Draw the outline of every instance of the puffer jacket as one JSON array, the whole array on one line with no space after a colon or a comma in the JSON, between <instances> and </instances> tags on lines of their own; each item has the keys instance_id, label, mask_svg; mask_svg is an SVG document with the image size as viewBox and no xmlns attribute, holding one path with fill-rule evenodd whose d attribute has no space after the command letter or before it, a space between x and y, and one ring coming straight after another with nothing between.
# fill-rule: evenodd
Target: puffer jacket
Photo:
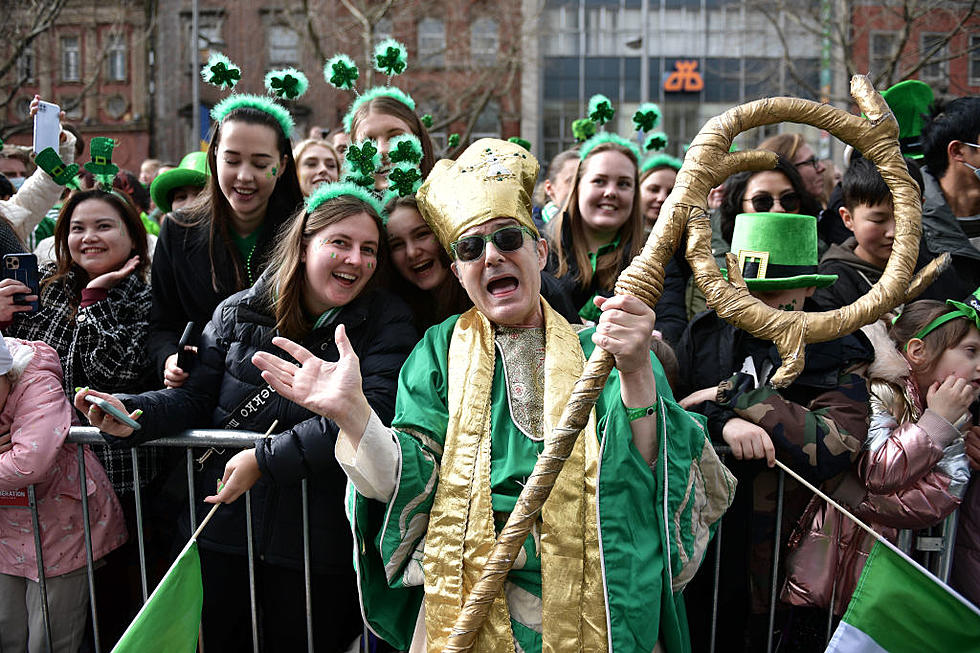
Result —
<instances>
[{"instance_id":1,"label":"puffer jacket","mask_svg":"<svg viewBox=\"0 0 980 653\"><path fill-rule=\"evenodd\" d=\"M41 531L45 575L49 577L60 575L85 567L86 559L81 489L78 476L77 445L65 442L72 419L72 408L61 386L61 369L57 353L45 343L6 338L6 342L15 360L11 373L16 378L0 414L0 432L12 434L13 449L0 454L0 490L7 499L16 501L19 496L26 507L26 487L34 483ZM86 487L94 559L98 560L124 543L127 537L122 510L104 470L93 452L84 447ZM0 573L36 580L38 576L31 512L24 507L5 505L0 508Z\"/></svg>"},{"instance_id":2,"label":"puffer jacket","mask_svg":"<svg viewBox=\"0 0 980 653\"><path fill-rule=\"evenodd\" d=\"M867 369L871 387L871 424L865 449L855 466L832 492L832 496L860 519L890 541L897 540L898 529L930 527L957 509L964 494L970 475L962 435L956 427L931 410L925 409L909 374L908 364L887 335L884 323L878 322L863 329L875 347L875 362ZM829 607L836 581L835 613L841 615L845 611L875 539L819 497L813 497L790 539L786 581L781 600L796 605ZM956 425L965 425L970 414L965 414Z\"/></svg>"},{"instance_id":3,"label":"puffer jacket","mask_svg":"<svg viewBox=\"0 0 980 653\"><path fill-rule=\"evenodd\" d=\"M269 563L299 570L303 569L303 528L301 479L308 480L312 568L319 573L350 572L351 534L344 510L346 477L334 458L337 425L272 392L264 406L244 418L236 428L263 433L278 419L277 433L268 438L256 437L256 456L262 476L251 491L255 553ZM141 429L125 440L104 435L113 446L129 446L194 428L221 428L236 409L267 385L250 359L259 350L286 355L271 342L278 332L267 304L268 276L264 276L250 289L235 294L220 303L201 337L197 363L183 387L131 395L117 395L130 411L142 408ZM334 340L335 327L342 322L360 363L363 389L369 403L385 424L393 417L398 372L418 339L407 304L381 289L366 292L343 308L329 322L314 329L301 343L320 357L334 362L339 357ZM199 538L200 546L220 553L246 553L245 500L241 499L220 509ZM200 522L210 507L201 500L214 493L216 480L222 477L225 463L237 451L226 450L210 456L196 477L195 490ZM182 528L189 535L186 517Z\"/></svg>"}]
</instances>

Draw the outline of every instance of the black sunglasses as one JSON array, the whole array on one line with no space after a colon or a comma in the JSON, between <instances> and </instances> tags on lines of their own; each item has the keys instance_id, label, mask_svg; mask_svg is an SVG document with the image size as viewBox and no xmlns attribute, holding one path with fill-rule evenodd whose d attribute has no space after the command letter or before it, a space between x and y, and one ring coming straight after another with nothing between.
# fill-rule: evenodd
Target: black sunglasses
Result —
<instances>
[{"instance_id":1,"label":"black sunglasses","mask_svg":"<svg viewBox=\"0 0 980 653\"><path fill-rule=\"evenodd\" d=\"M801 200L800 195L794 191L788 191L775 198L770 193L761 193L749 199L749 200L755 212L767 212L771 210L777 200L784 211L792 213L800 209Z\"/></svg>"},{"instance_id":2,"label":"black sunglasses","mask_svg":"<svg viewBox=\"0 0 980 653\"><path fill-rule=\"evenodd\" d=\"M464 262L474 261L483 255L486 242L492 240L497 250L504 252L510 252L518 250L523 244L523 237L525 233L535 239L535 235L528 227L521 225L502 227L489 234L467 236L451 243L451 248L455 258Z\"/></svg>"}]
</instances>

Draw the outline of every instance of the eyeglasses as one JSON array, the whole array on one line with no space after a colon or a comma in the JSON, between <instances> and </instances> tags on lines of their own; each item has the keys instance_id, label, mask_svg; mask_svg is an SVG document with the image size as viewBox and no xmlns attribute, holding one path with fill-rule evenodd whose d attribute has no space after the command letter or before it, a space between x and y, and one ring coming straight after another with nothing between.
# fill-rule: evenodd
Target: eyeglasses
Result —
<instances>
[{"instance_id":1,"label":"eyeglasses","mask_svg":"<svg viewBox=\"0 0 980 653\"><path fill-rule=\"evenodd\" d=\"M798 168L802 166L811 165L815 170L819 170L820 161L815 154L812 157L806 160L798 162L794 164Z\"/></svg>"},{"instance_id":2,"label":"eyeglasses","mask_svg":"<svg viewBox=\"0 0 980 653\"><path fill-rule=\"evenodd\" d=\"M490 233L468 236L451 243L451 249L456 259L465 262L474 261L482 256L487 242L492 240L496 249L502 252L512 252L518 250L523 244L523 237L525 233L533 238L537 237L528 227L521 225L504 227Z\"/></svg>"},{"instance_id":3,"label":"eyeglasses","mask_svg":"<svg viewBox=\"0 0 980 653\"><path fill-rule=\"evenodd\" d=\"M755 212L769 212L777 201L784 211L792 213L800 209L801 201L800 195L794 191L786 191L777 198L768 193L761 193L748 199Z\"/></svg>"},{"instance_id":4,"label":"eyeglasses","mask_svg":"<svg viewBox=\"0 0 980 653\"><path fill-rule=\"evenodd\" d=\"M965 142L963 144L973 148L980 149L980 144L977 144Z\"/></svg>"}]
</instances>

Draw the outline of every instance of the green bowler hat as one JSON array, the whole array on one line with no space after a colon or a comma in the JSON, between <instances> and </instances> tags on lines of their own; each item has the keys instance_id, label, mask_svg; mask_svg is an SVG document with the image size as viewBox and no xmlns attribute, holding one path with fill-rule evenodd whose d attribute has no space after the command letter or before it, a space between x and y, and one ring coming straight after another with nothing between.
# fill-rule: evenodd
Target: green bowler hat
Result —
<instances>
[{"instance_id":1,"label":"green bowler hat","mask_svg":"<svg viewBox=\"0 0 980 653\"><path fill-rule=\"evenodd\" d=\"M744 213L736 216L731 246L732 253L737 256L740 269L749 290L770 291L811 287L823 288L837 281L838 276L817 274L817 258L818 246L816 217L783 213Z\"/></svg>"},{"instance_id":2,"label":"green bowler hat","mask_svg":"<svg viewBox=\"0 0 980 653\"><path fill-rule=\"evenodd\" d=\"M169 195L172 190L185 186L195 186L201 188L205 186L209 173L207 165L207 153L202 151L195 151L184 156L177 167L158 174L151 183L150 193L155 205L165 213L169 213L172 208Z\"/></svg>"}]
</instances>

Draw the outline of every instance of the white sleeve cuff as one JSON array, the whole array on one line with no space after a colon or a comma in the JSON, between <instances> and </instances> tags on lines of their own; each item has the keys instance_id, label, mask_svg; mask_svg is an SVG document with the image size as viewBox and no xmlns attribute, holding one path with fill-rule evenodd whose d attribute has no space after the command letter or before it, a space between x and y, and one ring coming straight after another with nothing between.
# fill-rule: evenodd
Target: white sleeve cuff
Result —
<instances>
[{"instance_id":1,"label":"white sleeve cuff","mask_svg":"<svg viewBox=\"0 0 980 653\"><path fill-rule=\"evenodd\" d=\"M400 462L401 450L393 430L383 424L373 410L356 450L349 435L340 430L335 447L335 457L359 494L367 498L387 502L392 498L396 485Z\"/></svg>"}]
</instances>

